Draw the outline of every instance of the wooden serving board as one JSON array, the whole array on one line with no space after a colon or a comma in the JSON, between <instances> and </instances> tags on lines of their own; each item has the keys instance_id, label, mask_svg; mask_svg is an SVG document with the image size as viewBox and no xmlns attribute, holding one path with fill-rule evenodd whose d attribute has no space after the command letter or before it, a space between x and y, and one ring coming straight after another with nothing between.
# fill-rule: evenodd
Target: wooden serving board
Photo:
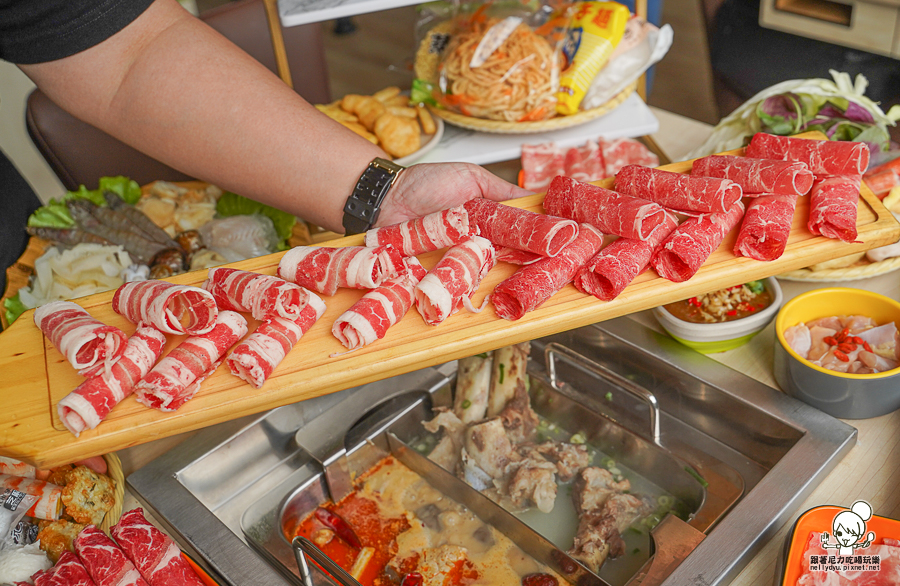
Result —
<instances>
[{"instance_id":1,"label":"wooden serving board","mask_svg":"<svg viewBox=\"0 0 900 586\"><path fill-rule=\"evenodd\" d=\"M78 439L64 429L57 416L56 403L83 380L34 325L31 310L0 335L0 369L2 373L3 407L0 411L0 453L46 467L116 450L493 349L594 323L715 290L805 267L821 261L892 243L900 239L900 225L869 189L863 185L858 214L859 242L851 244L812 235L806 228L809 197L800 198L786 252L779 260L765 263L732 254L737 230L733 230L692 279L676 285L647 270L615 300L606 303L580 293L570 284L520 321L510 322L497 317L492 306L477 314L462 310L437 327L427 326L414 308L379 341L358 351L330 357L345 350L330 332L332 323L364 293L345 289L325 300L328 308L322 319L307 333L259 391L254 389L223 367L205 381L196 396L173 414L147 409L129 396L95 429L84 432ZM77 300L95 317L130 334L136 327L111 310L112 290ZM502 262L488 274L473 300L476 307L493 288L517 269ZM273 275L283 252L231 264L237 268ZM514 206L542 213L543 194L508 202ZM206 278L206 270L176 276L169 281L199 286ZM331 246L362 245L362 235L330 241ZM420 256L423 265L428 269L442 257L442 250ZM661 167L670 171L689 172L691 161ZM181 342L181 337L170 337L168 349ZM597 184L611 188L612 178Z\"/></svg>"}]
</instances>

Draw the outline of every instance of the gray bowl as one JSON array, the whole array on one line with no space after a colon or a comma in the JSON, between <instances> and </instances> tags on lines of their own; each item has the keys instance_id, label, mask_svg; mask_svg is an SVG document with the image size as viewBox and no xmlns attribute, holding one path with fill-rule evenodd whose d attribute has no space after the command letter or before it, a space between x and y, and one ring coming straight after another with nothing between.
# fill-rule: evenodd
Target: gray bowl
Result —
<instances>
[{"instance_id":1,"label":"gray bowl","mask_svg":"<svg viewBox=\"0 0 900 586\"><path fill-rule=\"evenodd\" d=\"M863 419L887 414L900 408L900 367L886 372L867 375L839 373L814 366L789 349L783 335L785 329L798 323L841 313L867 315L880 323L891 321L900 324L900 303L887 297L868 291L850 288L827 288L809 291L794 298L782 307L776 319L776 336L778 340L774 352L774 373L777 383L786 394L801 400L832 416L845 419Z\"/></svg>"}]
</instances>

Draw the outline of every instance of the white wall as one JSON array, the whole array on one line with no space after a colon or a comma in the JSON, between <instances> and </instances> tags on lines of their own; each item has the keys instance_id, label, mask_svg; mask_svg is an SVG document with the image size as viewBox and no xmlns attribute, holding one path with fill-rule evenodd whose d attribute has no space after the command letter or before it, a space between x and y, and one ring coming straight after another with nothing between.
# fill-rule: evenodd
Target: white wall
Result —
<instances>
[{"instance_id":1,"label":"white wall","mask_svg":"<svg viewBox=\"0 0 900 586\"><path fill-rule=\"evenodd\" d=\"M0 147L12 161L29 183L41 200L45 202L51 198L58 197L65 193L65 189L34 146L25 128L25 100L34 88L34 84L13 64L0 60Z\"/></svg>"}]
</instances>

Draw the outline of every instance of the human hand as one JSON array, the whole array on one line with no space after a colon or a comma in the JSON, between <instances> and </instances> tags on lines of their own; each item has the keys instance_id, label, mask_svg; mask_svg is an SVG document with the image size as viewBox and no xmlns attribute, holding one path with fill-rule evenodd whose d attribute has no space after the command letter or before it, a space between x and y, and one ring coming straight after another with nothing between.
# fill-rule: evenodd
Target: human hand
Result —
<instances>
[{"instance_id":1,"label":"human hand","mask_svg":"<svg viewBox=\"0 0 900 586\"><path fill-rule=\"evenodd\" d=\"M463 163L433 163L414 165L402 171L383 202L376 226L387 226L459 205L473 199L482 197L496 201L504 201L533 193L505 181L481 167L473 164Z\"/></svg>"}]
</instances>

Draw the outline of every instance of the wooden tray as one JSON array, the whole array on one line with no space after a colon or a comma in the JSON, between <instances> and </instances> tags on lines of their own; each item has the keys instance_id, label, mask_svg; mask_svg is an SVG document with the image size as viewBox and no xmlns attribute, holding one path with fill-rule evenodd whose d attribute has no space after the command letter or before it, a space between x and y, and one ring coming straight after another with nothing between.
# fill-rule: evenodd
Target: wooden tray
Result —
<instances>
[{"instance_id":1,"label":"wooden tray","mask_svg":"<svg viewBox=\"0 0 900 586\"><path fill-rule=\"evenodd\" d=\"M330 355L345 350L330 333L332 322L361 296L363 291L341 290L333 297L324 299L329 307L321 320L304 337L258 392L222 367L205 381L196 396L173 414L147 409L130 397L117 406L104 423L76 438L62 427L56 413L55 403L78 385L82 379L33 324L32 311L27 312L0 336L0 362L4 383L4 407L0 412L0 453L46 467L135 445L459 358L624 315L711 291L805 267L822 261L894 242L900 237L900 225L868 188L863 186L859 206L857 243L850 244L811 235L806 228L809 197L800 198L787 250L780 259L767 263L736 256L731 252L738 231L733 230L691 281L675 284L658 277L652 270L642 274L613 302L600 302L568 285L537 309L514 323L498 318L490 306L478 315L462 310L435 328L425 324L414 309L381 340L358 351L330 359ZM131 334L136 327L111 310L112 291L77 300L94 316ZM517 269L502 262L485 279L473 301L478 306L486 294ZM272 275L284 252L235 263L231 266ZM542 194L517 199L509 204L541 213ZM201 285L207 271L197 271L169 279L178 284ZM332 246L361 245L362 235L330 241ZM440 250L420 257L425 267L432 267L443 254ZM661 167L667 170L685 172L691 168L691 161ZM610 188L612 178L596 183ZM180 342L179 337L170 338L169 348Z\"/></svg>"}]
</instances>

